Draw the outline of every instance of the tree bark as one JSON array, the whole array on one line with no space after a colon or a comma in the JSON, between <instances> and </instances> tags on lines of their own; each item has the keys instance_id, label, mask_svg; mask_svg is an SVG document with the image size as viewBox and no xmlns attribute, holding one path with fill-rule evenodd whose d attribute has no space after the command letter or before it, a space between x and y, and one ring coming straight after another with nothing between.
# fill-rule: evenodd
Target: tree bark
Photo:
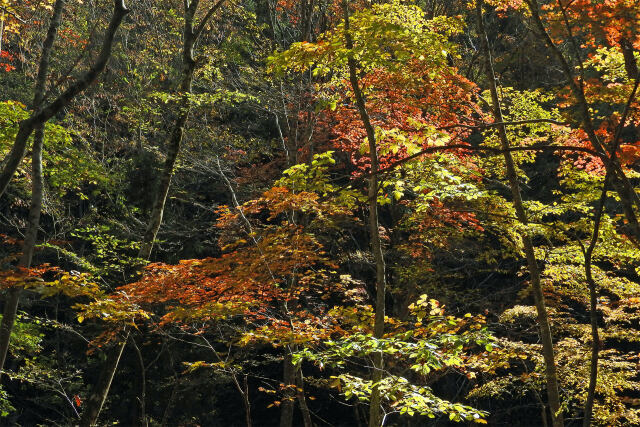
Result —
<instances>
[{"instance_id":1,"label":"tree bark","mask_svg":"<svg viewBox=\"0 0 640 427\"><path fill-rule=\"evenodd\" d=\"M144 359L141 351L135 340L134 335L130 333L129 337L129 341L135 352L138 364L139 373L138 382L138 388L139 394L137 398L138 402L138 405L133 405L132 410L131 425L138 425L144 427L148 425L146 413L146 367L144 363Z\"/></svg>"},{"instance_id":2,"label":"tree bark","mask_svg":"<svg viewBox=\"0 0 640 427\"><path fill-rule=\"evenodd\" d=\"M185 125L187 121L191 104L190 97L194 72L196 64L193 55L193 47L195 42L194 25L194 16L199 0L194 0L185 11L185 23L183 33L184 38L182 56L182 62L183 74L179 89L181 93L181 98L178 104L178 114L171 133L163 170L160 178L152 211L138 256L146 260L150 259L151 252L164 215L164 210L177 158L183 139Z\"/></svg>"},{"instance_id":3,"label":"tree bark","mask_svg":"<svg viewBox=\"0 0 640 427\"><path fill-rule=\"evenodd\" d=\"M372 254L375 260L376 272L376 296L374 330L374 338L379 339L383 337L384 333L386 279L385 272L385 264L379 232L377 195L378 191L378 185L377 176L379 168L375 132L368 113L364 97L360 88L357 72L357 64L351 54L348 58L349 78L360 117L366 131L369 148L369 152L371 167L371 174L368 187L369 217L369 230ZM373 371L372 380L373 384L370 401L369 427L378 427L382 425L381 398L379 384L383 377L384 361L382 352L375 352L373 356ZM344 0L344 26L346 49L353 49L353 43L350 32L348 0Z\"/></svg>"},{"instance_id":4,"label":"tree bark","mask_svg":"<svg viewBox=\"0 0 640 427\"><path fill-rule=\"evenodd\" d=\"M2 48L4 31L5 13L4 9L0 17L0 53L2 52Z\"/></svg>"},{"instance_id":5,"label":"tree bark","mask_svg":"<svg viewBox=\"0 0 640 427\"><path fill-rule=\"evenodd\" d=\"M43 125L51 118L65 107L80 93L95 81L98 76L105 68L111 54L115 35L123 19L129 11L126 7L123 0L114 0L114 11L107 29L101 50L94 64L73 84L53 101L20 123L18 132L11 150L4 160L2 170L0 174L0 197L4 193L26 152L28 139L38 126Z\"/></svg>"},{"instance_id":6,"label":"tree bark","mask_svg":"<svg viewBox=\"0 0 640 427\"><path fill-rule=\"evenodd\" d=\"M241 394L242 396L245 413L245 419L246 427L252 427L251 406L249 395L248 375L244 375L243 382L243 390Z\"/></svg>"},{"instance_id":7,"label":"tree bark","mask_svg":"<svg viewBox=\"0 0 640 427\"><path fill-rule=\"evenodd\" d=\"M19 267L30 268L36 243L42 205L43 194L42 151L44 136L44 123L36 126L32 151L32 191L27 228L22 249L22 255L19 261ZM43 101L44 97L51 53L53 45L61 19L66 0L56 0L46 37L43 44L34 93L33 110L38 111ZM4 366L8 352L11 334L15 323L20 296L23 289L18 287L9 290L5 302L2 320L0 326L0 375Z\"/></svg>"},{"instance_id":8,"label":"tree bark","mask_svg":"<svg viewBox=\"0 0 640 427\"><path fill-rule=\"evenodd\" d=\"M43 126L38 126L32 148L32 192L27 229L22 249L23 253L19 262L20 267L30 268L34 252L42 207L43 193L42 156L43 135L44 131ZM11 334L15 323L20 296L22 292L22 287L14 287L8 291L7 298L4 305L2 321L0 325L0 370L4 367L8 352Z\"/></svg>"},{"instance_id":9,"label":"tree bark","mask_svg":"<svg viewBox=\"0 0 640 427\"><path fill-rule=\"evenodd\" d=\"M175 168L175 164L179 154L191 105L191 97L193 76L196 68L196 62L194 58L194 46L209 20L217 10L221 7L225 0L218 0L209 10L196 29L195 24L195 16L200 0L193 0L185 3L182 57L182 77L179 87L181 98L177 104L178 114L170 136L169 145L162 173L160 178L152 211L138 256L146 260L150 259L152 250L163 219L166 202Z\"/></svg>"},{"instance_id":10,"label":"tree bark","mask_svg":"<svg viewBox=\"0 0 640 427\"><path fill-rule=\"evenodd\" d=\"M592 275L592 260L593 252L597 245L602 215L604 210L610 180L608 175L606 175L600 199L597 206L594 221L592 237L589 245L584 254L584 265L587 284L589 289L591 334L592 342L590 364L590 372L587 397L584 408L584 413L583 426L588 427L591 425L592 413L597 382L598 365L600 344L598 325L597 304L597 300L598 296L597 287Z\"/></svg>"},{"instance_id":11,"label":"tree bark","mask_svg":"<svg viewBox=\"0 0 640 427\"><path fill-rule=\"evenodd\" d=\"M311 419L311 414L306 402L304 390L304 379L301 366L295 367L296 393L299 406L300 410L302 414L303 422L304 427L313 427L313 423Z\"/></svg>"},{"instance_id":12,"label":"tree bark","mask_svg":"<svg viewBox=\"0 0 640 427\"><path fill-rule=\"evenodd\" d=\"M283 360L283 383L285 387L282 400L281 399L280 410L281 408L279 427L292 427L293 423L294 398L295 394L291 387L295 385L295 368L292 362L291 353L288 348L285 348L285 352Z\"/></svg>"},{"instance_id":13,"label":"tree bark","mask_svg":"<svg viewBox=\"0 0 640 427\"><path fill-rule=\"evenodd\" d=\"M83 412L79 423L80 427L91 427L96 425L98 417L106 399L119 362L128 338L128 332L112 350L107 353L107 359L101 373L98 381L94 387L91 394L85 403L85 408Z\"/></svg>"},{"instance_id":14,"label":"tree bark","mask_svg":"<svg viewBox=\"0 0 640 427\"><path fill-rule=\"evenodd\" d=\"M525 0L530 11L534 23L538 32L560 64L562 70L568 82L571 91L576 100L576 105L581 116L582 126L588 137L591 144L602 161L607 172L611 177L611 184L619 196L623 211L628 223L628 227L631 231L636 241L640 241L640 225L634 207L640 210L640 198L628 179L616 157L607 156L607 150L596 134L590 111L590 106L586 99L581 81L576 81L573 70L564 55L553 41L546 30L539 14L539 6L537 0ZM629 66L625 63L627 70Z\"/></svg>"},{"instance_id":15,"label":"tree bark","mask_svg":"<svg viewBox=\"0 0 640 427\"><path fill-rule=\"evenodd\" d=\"M538 316L538 321L543 349L543 356L545 363L545 373L547 384L547 393L554 427L559 427L564 425L561 407L552 336L543 292L540 280L540 272L535 255L534 248L530 237L526 230L521 235L530 275L530 280ZM499 126L498 131L506 166L507 176L511 190L514 208L519 222L525 227L528 223L528 218L522 200L518 179L516 167L511 154L508 150L510 144L506 132L506 126ZM494 120L498 122L504 122L502 114L492 62L492 58L483 21L483 0L477 0L476 7L478 31L485 60L486 72L492 99Z\"/></svg>"}]
</instances>

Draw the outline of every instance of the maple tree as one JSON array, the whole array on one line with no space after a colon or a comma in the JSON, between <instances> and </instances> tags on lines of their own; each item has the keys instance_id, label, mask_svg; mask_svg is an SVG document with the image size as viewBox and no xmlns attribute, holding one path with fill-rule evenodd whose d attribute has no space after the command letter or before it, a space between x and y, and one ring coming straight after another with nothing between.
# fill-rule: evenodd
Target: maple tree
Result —
<instances>
[{"instance_id":1,"label":"maple tree","mask_svg":"<svg viewBox=\"0 0 640 427\"><path fill-rule=\"evenodd\" d=\"M111 0L89 2L0 0L0 187L0 280L3 309L0 350L6 350L0 394L2 424L157 425L425 425L460 422L494 425L638 425L638 241L638 72L640 7L630 0L340 1L303 0L157 1L129 5L127 14Z\"/></svg>"}]
</instances>

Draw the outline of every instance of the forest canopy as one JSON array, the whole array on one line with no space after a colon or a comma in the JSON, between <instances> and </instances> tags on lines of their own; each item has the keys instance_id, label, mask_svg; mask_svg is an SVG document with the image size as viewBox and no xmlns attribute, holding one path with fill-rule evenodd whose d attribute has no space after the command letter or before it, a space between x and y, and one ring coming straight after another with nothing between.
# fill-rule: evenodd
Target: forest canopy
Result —
<instances>
[{"instance_id":1,"label":"forest canopy","mask_svg":"<svg viewBox=\"0 0 640 427\"><path fill-rule=\"evenodd\" d=\"M631 0L0 0L0 424L22 426L434 426L457 425L526 426L640 426L640 163L640 2Z\"/></svg>"}]
</instances>

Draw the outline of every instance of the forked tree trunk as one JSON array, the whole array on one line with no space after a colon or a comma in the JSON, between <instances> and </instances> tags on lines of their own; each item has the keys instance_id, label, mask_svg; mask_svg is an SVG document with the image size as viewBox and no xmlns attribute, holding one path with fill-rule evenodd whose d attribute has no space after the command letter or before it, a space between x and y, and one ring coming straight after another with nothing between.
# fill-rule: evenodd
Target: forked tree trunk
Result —
<instances>
[{"instance_id":1,"label":"forked tree trunk","mask_svg":"<svg viewBox=\"0 0 640 427\"><path fill-rule=\"evenodd\" d=\"M377 200L378 188L377 176L379 168L375 132L368 113L364 97L360 88L357 72L357 63L351 54L348 58L349 78L360 117L366 131L369 148L369 152L371 167L368 189L369 215L369 230L372 254L375 262L376 270L376 296L374 330L374 338L379 339L384 336L385 302L386 283L385 270L385 264L380 237L378 218L378 204ZM370 402L369 427L378 427L382 425L381 398L379 384L383 377L384 361L382 352L374 352L373 360L372 388ZM353 43L349 26L349 13L348 0L345 0L343 5L344 9L344 30L346 49L353 49Z\"/></svg>"},{"instance_id":2,"label":"forked tree trunk","mask_svg":"<svg viewBox=\"0 0 640 427\"><path fill-rule=\"evenodd\" d=\"M196 43L207 23L216 11L221 7L225 0L218 0L209 10L197 28L195 24L195 16L200 0L193 0L189 2L185 0L182 58L182 77L179 87L180 99L177 103L177 117L172 129L164 165L157 189L154 204L139 253L139 258L146 260L150 258L155 241L163 219L166 202L180 149L184 135L185 127L191 107L191 96L193 76L196 68L196 62L194 58L194 48Z\"/></svg>"},{"instance_id":3,"label":"forked tree trunk","mask_svg":"<svg viewBox=\"0 0 640 427\"><path fill-rule=\"evenodd\" d=\"M573 69L562 52L554 42L545 28L539 13L539 5L537 0L525 0L537 31L559 63L575 100L577 109L581 117L582 127L588 137L591 144L604 164L606 171L611 177L611 184L619 196L621 205L625 216L628 222L628 228L633 236L636 243L640 243L640 225L636 213L636 209L640 209L640 198L624 172L619 162L615 156L609 156L604 145L597 135L592 119L590 108L583 89L574 75ZM624 61L629 73L628 61ZM624 51L623 43L623 53L628 57L628 52Z\"/></svg>"},{"instance_id":4,"label":"forked tree trunk","mask_svg":"<svg viewBox=\"0 0 640 427\"><path fill-rule=\"evenodd\" d=\"M43 189L42 162L42 150L44 135L44 123L36 126L32 151L32 191L27 228L22 248L22 255L19 261L19 266L27 269L31 266L38 230L42 205ZM43 101L45 92L51 52L58 28L61 22L61 18L66 0L56 0L46 37L43 44L34 93L34 97L32 109L37 112L40 108ZM8 352L11 334L15 323L20 296L23 288L16 287L8 290L3 310L3 316L0 325L0 375L4 366Z\"/></svg>"},{"instance_id":5,"label":"forked tree trunk","mask_svg":"<svg viewBox=\"0 0 640 427\"><path fill-rule=\"evenodd\" d=\"M525 229L521 235L530 275L530 281L538 316L538 322L542 343L545 366L545 374L547 385L547 393L554 427L559 427L564 425L561 407L552 336L544 296L540 279L540 272L531 238ZM491 54L483 20L483 0L477 0L476 7L478 31L485 60L485 68L493 105L493 113L495 122L504 123L494 74ZM518 221L525 227L528 223L528 218L522 200L515 163L509 150L510 144L506 133L506 129L504 125L498 127L498 133L505 160L507 176L511 190L514 207Z\"/></svg>"},{"instance_id":6,"label":"forked tree trunk","mask_svg":"<svg viewBox=\"0 0 640 427\"><path fill-rule=\"evenodd\" d=\"M5 157L0 174L0 196L5 192L7 187L24 156L26 152L28 139L34 131L67 106L75 97L93 83L106 66L111 54L115 35L123 19L129 11L126 7L123 0L114 0L114 11L105 34L103 44L96 60L92 66L59 96L53 101L34 113L27 119L21 122L10 153Z\"/></svg>"},{"instance_id":7,"label":"forked tree trunk","mask_svg":"<svg viewBox=\"0 0 640 427\"><path fill-rule=\"evenodd\" d=\"M139 258L148 261L163 217L165 204L184 132L184 128L189 114L191 86L196 65L193 54L193 50L196 42L204 30L208 22L218 9L224 4L225 0L218 0L207 12L196 28L195 23L195 17L200 0L185 0L183 41L182 58L183 74L180 85L181 99L178 105L179 109L177 118L172 131L169 143L169 147L152 212L138 255ZM93 388L90 401L83 413L83 421L80 427L87 427L95 425L102 407L107 397L128 337L128 332L119 344L110 350L99 381Z\"/></svg>"}]
</instances>

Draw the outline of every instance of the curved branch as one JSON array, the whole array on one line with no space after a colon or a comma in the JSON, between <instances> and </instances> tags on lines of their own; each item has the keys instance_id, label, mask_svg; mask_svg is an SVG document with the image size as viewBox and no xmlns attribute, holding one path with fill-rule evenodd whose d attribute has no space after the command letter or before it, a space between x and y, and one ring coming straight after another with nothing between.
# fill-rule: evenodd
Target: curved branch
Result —
<instances>
[{"instance_id":1,"label":"curved branch","mask_svg":"<svg viewBox=\"0 0 640 427\"><path fill-rule=\"evenodd\" d=\"M223 4L226 0L218 0L209 10L198 26L194 33L194 40L197 41L206 26L208 22L215 13Z\"/></svg>"},{"instance_id":2,"label":"curved branch","mask_svg":"<svg viewBox=\"0 0 640 427\"><path fill-rule=\"evenodd\" d=\"M123 19L129 12L125 5L123 0L114 0L114 10L106 32L104 41L98 57L90 69L86 72L73 84L53 101L38 111L34 112L29 118L21 122L12 149L5 159L3 167L0 173L0 196L4 193L26 152L28 139L37 127L42 125L68 105L75 97L93 83L104 69L111 55L115 35Z\"/></svg>"}]
</instances>

